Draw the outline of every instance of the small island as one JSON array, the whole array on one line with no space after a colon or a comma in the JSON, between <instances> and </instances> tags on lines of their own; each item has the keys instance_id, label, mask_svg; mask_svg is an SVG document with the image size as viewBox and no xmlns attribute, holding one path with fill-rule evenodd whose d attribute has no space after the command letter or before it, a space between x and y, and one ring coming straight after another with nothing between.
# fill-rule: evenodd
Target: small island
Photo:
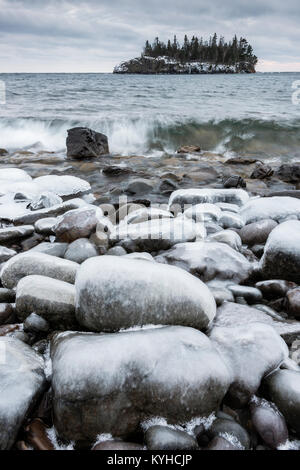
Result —
<instances>
[{"instance_id":1,"label":"small island","mask_svg":"<svg viewBox=\"0 0 300 470\"><path fill-rule=\"evenodd\" d=\"M226 42L222 35L219 39L216 33L207 40L193 36L190 40L186 34L182 45L179 43L175 35L173 41L169 40L165 43L156 38L152 44L147 39L142 53L140 57L123 62L115 67L113 73L124 74L198 74L235 73L256 73L255 66L258 59L253 53L253 49L246 39L242 37L238 40L236 34L231 41Z\"/></svg>"}]
</instances>

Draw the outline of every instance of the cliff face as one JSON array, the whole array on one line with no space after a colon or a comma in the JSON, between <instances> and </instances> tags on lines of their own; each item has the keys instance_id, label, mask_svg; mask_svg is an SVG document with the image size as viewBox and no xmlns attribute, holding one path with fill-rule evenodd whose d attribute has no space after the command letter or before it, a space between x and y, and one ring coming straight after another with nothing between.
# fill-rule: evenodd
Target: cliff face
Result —
<instances>
[{"instance_id":1,"label":"cliff face","mask_svg":"<svg viewBox=\"0 0 300 470\"><path fill-rule=\"evenodd\" d=\"M145 56L133 59L126 62L123 62L115 67L113 72L121 74L205 74L228 73L232 74L237 73L255 73L255 69L254 65L247 62L240 62L234 65L218 64L217 65L204 62L189 62L183 64L175 60L165 56L156 58Z\"/></svg>"}]
</instances>

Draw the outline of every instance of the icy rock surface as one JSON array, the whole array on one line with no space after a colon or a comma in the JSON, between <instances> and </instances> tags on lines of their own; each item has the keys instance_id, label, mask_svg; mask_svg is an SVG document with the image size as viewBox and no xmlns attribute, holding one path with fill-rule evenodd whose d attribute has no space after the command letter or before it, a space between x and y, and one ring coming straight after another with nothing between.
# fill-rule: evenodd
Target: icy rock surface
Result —
<instances>
[{"instance_id":1,"label":"icy rock surface","mask_svg":"<svg viewBox=\"0 0 300 470\"><path fill-rule=\"evenodd\" d=\"M225 229L235 228L236 229L241 229L245 224L244 222L239 215L232 212L227 211L223 211L218 223Z\"/></svg>"},{"instance_id":2,"label":"icy rock surface","mask_svg":"<svg viewBox=\"0 0 300 470\"><path fill-rule=\"evenodd\" d=\"M237 251L240 251L242 247L242 242L240 237L235 231L229 230L222 230L222 231L215 233L212 234L207 237L207 240L214 242L218 242L227 244L229 246L233 249Z\"/></svg>"},{"instance_id":3,"label":"icy rock surface","mask_svg":"<svg viewBox=\"0 0 300 470\"><path fill-rule=\"evenodd\" d=\"M214 318L216 307L214 299L208 288L198 279L183 270L172 266L162 265L148 261L111 256L100 256L86 261L81 265L76 278L76 317L80 325L94 331L113 331L138 325L153 324L164 324L190 326L200 329L205 329Z\"/></svg>"},{"instance_id":4,"label":"icy rock surface","mask_svg":"<svg viewBox=\"0 0 300 470\"><path fill-rule=\"evenodd\" d=\"M129 434L135 431L143 420L157 416L165 417L171 424L185 422L197 416L206 416L217 409L229 386L230 377L227 368L208 338L200 332L191 328L181 327L163 327L153 329L107 334L61 333L52 340L51 353L53 365L54 415L55 426L60 436L70 440L87 440L93 442L99 434L109 433L116 437L126 438Z\"/></svg>"},{"instance_id":5,"label":"icy rock surface","mask_svg":"<svg viewBox=\"0 0 300 470\"><path fill-rule=\"evenodd\" d=\"M196 242L194 243L185 243L179 244L167 251L157 256L155 260L161 263L168 263L182 268L188 271L198 277L204 282L208 282L215 278L226 281L231 281L238 283L247 279L252 271L252 265L243 255L224 243L214 242Z\"/></svg>"},{"instance_id":6,"label":"icy rock surface","mask_svg":"<svg viewBox=\"0 0 300 470\"><path fill-rule=\"evenodd\" d=\"M211 221L218 222L222 214L222 212L220 208L213 204L205 203L201 204L197 204L191 207L184 212L184 215L189 218L191 218L197 222L202 222Z\"/></svg>"},{"instance_id":7,"label":"icy rock surface","mask_svg":"<svg viewBox=\"0 0 300 470\"><path fill-rule=\"evenodd\" d=\"M298 218L300 218L300 200L296 198L288 197L281 197L276 196L272 197L259 198L250 200L247 204L242 207L240 211L240 215L243 219L246 225L248 224L262 220L271 219L279 222L289 216L293 216L294 215Z\"/></svg>"},{"instance_id":8,"label":"icy rock surface","mask_svg":"<svg viewBox=\"0 0 300 470\"><path fill-rule=\"evenodd\" d=\"M213 327L209 335L210 339L231 371L232 380L229 390L229 395L235 406L240 407L246 404L251 396L255 394L263 378L270 373L279 367L282 362L288 357L288 349L284 341L271 326L261 323L254 323L230 327Z\"/></svg>"},{"instance_id":9,"label":"icy rock surface","mask_svg":"<svg viewBox=\"0 0 300 470\"><path fill-rule=\"evenodd\" d=\"M61 197L80 196L88 193L91 191L91 187L89 183L77 177L73 176L65 175L61 176L53 175L48 175L46 176L42 176L34 179L34 184L38 187L40 192L48 191L56 194Z\"/></svg>"},{"instance_id":10,"label":"icy rock surface","mask_svg":"<svg viewBox=\"0 0 300 470\"><path fill-rule=\"evenodd\" d=\"M14 442L17 434L30 408L34 406L45 385L44 366L44 362L41 356L36 353L33 349L19 340L8 337L0 337L0 421L0 449L5 450L10 449Z\"/></svg>"},{"instance_id":11,"label":"icy rock surface","mask_svg":"<svg viewBox=\"0 0 300 470\"><path fill-rule=\"evenodd\" d=\"M16 168L5 168L0 170L0 187L1 188L2 183L6 182L10 183L21 182L30 182L32 179L30 175L29 175L23 170ZM1 193L1 189L0 189L0 193Z\"/></svg>"},{"instance_id":12,"label":"icy rock surface","mask_svg":"<svg viewBox=\"0 0 300 470\"><path fill-rule=\"evenodd\" d=\"M293 281L299 284L300 282L300 221L290 220L278 225L270 234L266 243L263 256L260 262L260 267L262 274L265 279L281 279L289 281Z\"/></svg>"},{"instance_id":13,"label":"icy rock surface","mask_svg":"<svg viewBox=\"0 0 300 470\"><path fill-rule=\"evenodd\" d=\"M169 204L170 209L173 205L178 204L179 206L188 205L192 205L204 203L208 203L213 204L223 202L227 203L234 204L241 206L247 203L249 199L249 196L247 192L241 189L216 189L206 188L200 189L180 189L172 193L170 197Z\"/></svg>"},{"instance_id":14,"label":"icy rock surface","mask_svg":"<svg viewBox=\"0 0 300 470\"><path fill-rule=\"evenodd\" d=\"M174 219L167 218L152 220L145 222L126 225L121 223L119 226L115 227L110 235L110 239L111 243L116 243L122 241L125 243L125 248L128 247L129 251L156 251L170 248L172 246L178 243L195 240L197 233L197 227L193 220L188 219L184 217L178 217Z\"/></svg>"},{"instance_id":15,"label":"icy rock surface","mask_svg":"<svg viewBox=\"0 0 300 470\"><path fill-rule=\"evenodd\" d=\"M122 221L122 223L127 224L132 224L144 222L150 220L160 219L165 218L173 218L174 216L169 211L160 209L158 208L141 208L143 209L138 209L129 213Z\"/></svg>"},{"instance_id":16,"label":"icy rock surface","mask_svg":"<svg viewBox=\"0 0 300 470\"><path fill-rule=\"evenodd\" d=\"M300 372L289 370L278 370L264 380L264 384L266 387L267 392L271 399L279 409L287 421L290 427L296 432L298 437L300 436Z\"/></svg>"},{"instance_id":17,"label":"icy rock surface","mask_svg":"<svg viewBox=\"0 0 300 470\"><path fill-rule=\"evenodd\" d=\"M18 225L23 224L34 224L41 219L45 218L56 217L69 211L74 210L87 204L80 198L75 198L77 199L72 199L61 204L55 205L48 208L38 210L34 211L27 211L22 214L20 214L13 218L13 222Z\"/></svg>"},{"instance_id":18,"label":"icy rock surface","mask_svg":"<svg viewBox=\"0 0 300 470\"><path fill-rule=\"evenodd\" d=\"M74 284L77 270L79 266L78 264L73 262L49 255L43 253L33 252L29 252L27 253L22 253L15 256L5 263L1 271L0 275L3 286L7 288L14 288L23 277L31 275L38 275L45 276Z\"/></svg>"},{"instance_id":19,"label":"icy rock surface","mask_svg":"<svg viewBox=\"0 0 300 470\"><path fill-rule=\"evenodd\" d=\"M48 321L52 328L61 329L73 328L76 324L75 315L75 291L74 286L68 283L47 277L35 275L31 275L20 280L17 286L16 295L16 308L18 313L18 317L22 320L26 318L33 312L39 315L43 318Z\"/></svg>"}]
</instances>

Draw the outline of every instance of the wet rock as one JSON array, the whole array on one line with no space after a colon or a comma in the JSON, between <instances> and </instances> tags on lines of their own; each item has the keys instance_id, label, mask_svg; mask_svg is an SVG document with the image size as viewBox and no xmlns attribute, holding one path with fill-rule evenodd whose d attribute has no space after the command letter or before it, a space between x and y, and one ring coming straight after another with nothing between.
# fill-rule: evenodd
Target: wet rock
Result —
<instances>
[{"instance_id":1,"label":"wet rock","mask_svg":"<svg viewBox=\"0 0 300 470\"><path fill-rule=\"evenodd\" d=\"M283 223L276 227L270 234L267 242L265 246L264 254L260 262L260 268L262 275L265 279L282 279L295 282L299 284L300 282L300 221L291 220Z\"/></svg>"},{"instance_id":2,"label":"wet rock","mask_svg":"<svg viewBox=\"0 0 300 470\"><path fill-rule=\"evenodd\" d=\"M272 168L270 166L262 164L258 164L252 173L250 177L252 179L264 179L272 176L274 172Z\"/></svg>"},{"instance_id":3,"label":"wet rock","mask_svg":"<svg viewBox=\"0 0 300 470\"><path fill-rule=\"evenodd\" d=\"M3 303L13 303L15 300L15 291L10 289L2 288L0 288L0 302Z\"/></svg>"},{"instance_id":4,"label":"wet rock","mask_svg":"<svg viewBox=\"0 0 300 470\"><path fill-rule=\"evenodd\" d=\"M235 232L231 230L222 230L222 231L212 234L207 237L207 240L209 240L213 242L217 242L224 243L228 245L233 249L237 251L240 251L242 247L242 242L240 236Z\"/></svg>"},{"instance_id":5,"label":"wet rock","mask_svg":"<svg viewBox=\"0 0 300 470\"><path fill-rule=\"evenodd\" d=\"M227 159L225 163L228 164L234 164L232 165L239 164L237 165L241 164L250 165L258 162L260 160L254 159L256 158L240 157L235 157Z\"/></svg>"},{"instance_id":6,"label":"wet rock","mask_svg":"<svg viewBox=\"0 0 300 470\"><path fill-rule=\"evenodd\" d=\"M289 426L297 433L298 437L300 436L300 372L288 370L278 370L264 380L264 385L271 400L273 401L285 418Z\"/></svg>"},{"instance_id":7,"label":"wet rock","mask_svg":"<svg viewBox=\"0 0 300 470\"><path fill-rule=\"evenodd\" d=\"M25 319L24 324L24 331L26 332L41 333L47 333L49 330L49 325L47 321L43 318L35 313L32 313Z\"/></svg>"},{"instance_id":8,"label":"wet rock","mask_svg":"<svg viewBox=\"0 0 300 470\"><path fill-rule=\"evenodd\" d=\"M201 148L199 146L189 145L188 146L184 146L180 147L177 151L177 153L182 154L197 153L201 152Z\"/></svg>"},{"instance_id":9,"label":"wet rock","mask_svg":"<svg viewBox=\"0 0 300 470\"><path fill-rule=\"evenodd\" d=\"M216 206L217 205L206 203L202 203L204 204L197 204L184 211L184 216L188 218L190 218L196 221L197 222L218 222L221 216L222 216L222 212L221 209Z\"/></svg>"},{"instance_id":10,"label":"wet rock","mask_svg":"<svg viewBox=\"0 0 300 470\"><path fill-rule=\"evenodd\" d=\"M18 340L7 337L0 337L1 352L5 353L5 361L1 364L0 375L1 388L0 393L0 450L10 449L16 438L18 431L31 408L35 405L45 386L45 378L43 370L44 365L42 357L32 350L29 346Z\"/></svg>"},{"instance_id":11,"label":"wet rock","mask_svg":"<svg viewBox=\"0 0 300 470\"><path fill-rule=\"evenodd\" d=\"M76 263L80 264L89 258L93 257L98 256L98 252L96 246L92 243L86 238L79 238L70 244L67 249L64 256L65 259L76 262Z\"/></svg>"},{"instance_id":12,"label":"wet rock","mask_svg":"<svg viewBox=\"0 0 300 470\"><path fill-rule=\"evenodd\" d=\"M227 287L233 294L236 297L243 297L248 303L253 304L261 301L262 299L262 294L260 290L256 288L248 286L232 285L231 285Z\"/></svg>"},{"instance_id":13,"label":"wet rock","mask_svg":"<svg viewBox=\"0 0 300 470\"><path fill-rule=\"evenodd\" d=\"M139 325L150 324L164 324L190 326L200 329L204 329L209 325L215 314L215 303L212 295L207 287L199 280L182 270L177 268L141 260L130 259L123 257L103 256L87 260L79 269L76 280L76 317L80 325L85 327L92 331L115 331Z\"/></svg>"},{"instance_id":14,"label":"wet rock","mask_svg":"<svg viewBox=\"0 0 300 470\"><path fill-rule=\"evenodd\" d=\"M273 279L271 280L261 281L256 283L255 286L257 288L261 291L264 297L269 300L280 298L285 296L288 291L297 287L297 284L292 282L278 279Z\"/></svg>"},{"instance_id":15,"label":"wet rock","mask_svg":"<svg viewBox=\"0 0 300 470\"><path fill-rule=\"evenodd\" d=\"M207 447L206 450L218 450L223 451L230 450L234 451L238 450L242 450L238 442L235 442L235 444L231 443L229 440L224 437L214 437Z\"/></svg>"},{"instance_id":16,"label":"wet rock","mask_svg":"<svg viewBox=\"0 0 300 470\"><path fill-rule=\"evenodd\" d=\"M194 437L183 431L160 425L155 425L148 428L145 434L145 442L148 450L173 450L171 451L180 450L198 450L199 448L197 442Z\"/></svg>"},{"instance_id":17,"label":"wet rock","mask_svg":"<svg viewBox=\"0 0 300 470\"><path fill-rule=\"evenodd\" d=\"M258 244L264 244L267 240L268 236L277 225L277 222L271 219L266 219L258 222L254 222L242 227L239 233L243 243L250 246Z\"/></svg>"},{"instance_id":18,"label":"wet rock","mask_svg":"<svg viewBox=\"0 0 300 470\"><path fill-rule=\"evenodd\" d=\"M255 394L259 387L262 379L280 366L284 359L288 358L288 349L284 341L276 332L273 327L266 324L256 322L248 324L230 327L213 327L209 335L212 342L222 357L231 373L232 380L227 396L234 407L240 408L245 405L253 394ZM219 308L224 308L225 304Z\"/></svg>"},{"instance_id":19,"label":"wet rock","mask_svg":"<svg viewBox=\"0 0 300 470\"><path fill-rule=\"evenodd\" d=\"M230 228L240 229L244 226L244 222L239 215L228 211L223 211L220 218L218 223L225 229L232 229Z\"/></svg>"},{"instance_id":20,"label":"wet rock","mask_svg":"<svg viewBox=\"0 0 300 470\"><path fill-rule=\"evenodd\" d=\"M300 180L300 164L298 163L296 164L284 164L279 167L275 172L275 176L280 179L286 182L293 183L298 183Z\"/></svg>"},{"instance_id":21,"label":"wet rock","mask_svg":"<svg viewBox=\"0 0 300 470\"><path fill-rule=\"evenodd\" d=\"M7 261L11 258L17 254L15 250L10 249L3 246L0 246L0 263L6 262Z\"/></svg>"},{"instance_id":22,"label":"wet rock","mask_svg":"<svg viewBox=\"0 0 300 470\"><path fill-rule=\"evenodd\" d=\"M251 402L250 406L252 423L254 427L266 445L272 449L276 449L288 440L288 431L284 417L273 403L261 398L256 397Z\"/></svg>"},{"instance_id":23,"label":"wet rock","mask_svg":"<svg viewBox=\"0 0 300 470\"><path fill-rule=\"evenodd\" d=\"M224 178L223 180L223 184L224 188L246 188L246 183L243 178L237 175L232 175L232 176Z\"/></svg>"},{"instance_id":24,"label":"wet rock","mask_svg":"<svg viewBox=\"0 0 300 470\"><path fill-rule=\"evenodd\" d=\"M54 242L53 243L49 242L44 242L39 244L30 250L30 252L37 252L61 258L63 258L68 247L68 243L64 243Z\"/></svg>"},{"instance_id":25,"label":"wet rock","mask_svg":"<svg viewBox=\"0 0 300 470\"><path fill-rule=\"evenodd\" d=\"M289 314L299 320L300 318L300 289L298 286L298 288L288 291L287 295L288 309Z\"/></svg>"},{"instance_id":26,"label":"wet rock","mask_svg":"<svg viewBox=\"0 0 300 470\"><path fill-rule=\"evenodd\" d=\"M16 225L25 224L34 224L41 219L50 218L56 217L65 213L69 211L74 210L86 205L86 203L81 199L72 199L70 200L58 205L52 206L49 208L43 209L36 211L31 211L20 215L14 218L13 221Z\"/></svg>"},{"instance_id":27,"label":"wet rock","mask_svg":"<svg viewBox=\"0 0 300 470\"><path fill-rule=\"evenodd\" d=\"M135 179L130 182L127 187L126 191L131 194L136 194L138 195L148 193L152 191L153 189L153 183L150 181L146 179Z\"/></svg>"},{"instance_id":28,"label":"wet rock","mask_svg":"<svg viewBox=\"0 0 300 470\"><path fill-rule=\"evenodd\" d=\"M49 217L51 218L47 218L39 219L34 225L35 231L43 235L53 235L55 234L54 229L54 227L58 221L57 218L52 217L54 218Z\"/></svg>"},{"instance_id":29,"label":"wet rock","mask_svg":"<svg viewBox=\"0 0 300 470\"><path fill-rule=\"evenodd\" d=\"M38 210L47 208L51 207L55 205L58 205L63 203L63 201L61 197L53 193L49 192L46 192L41 194L30 203L29 206L30 210Z\"/></svg>"},{"instance_id":30,"label":"wet rock","mask_svg":"<svg viewBox=\"0 0 300 470\"><path fill-rule=\"evenodd\" d=\"M34 227L31 225L23 225L25 226L15 227L11 227L1 228L0 231L0 243L6 243L21 239L30 236L34 231Z\"/></svg>"},{"instance_id":31,"label":"wet rock","mask_svg":"<svg viewBox=\"0 0 300 470\"><path fill-rule=\"evenodd\" d=\"M197 227L193 220L181 217L173 219L166 218L153 220L145 222L126 225L122 224L114 228L110 236L111 245L122 242L122 246L129 252L144 251L150 252L155 251L165 250L178 243L195 240L197 235Z\"/></svg>"},{"instance_id":32,"label":"wet rock","mask_svg":"<svg viewBox=\"0 0 300 470\"><path fill-rule=\"evenodd\" d=\"M26 426L25 431L25 436L26 440L35 450L42 451L50 451L55 449L52 443L47 434L48 427L45 425L41 419L35 418L30 424Z\"/></svg>"},{"instance_id":33,"label":"wet rock","mask_svg":"<svg viewBox=\"0 0 300 470\"><path fill-rule=\"evenodd\" d=\"M48 277L71 283L71 284L75 282L75 278L79 264L42 253L34 252L25 253L19 254L9 260L2 269L1 274L1 279L3 286L9 289L14 288L23 277L31 275L39 275Z\"/></svg>"},{"instance_id":34,"label":"wet rock","mask_svg":"<svg viewBox=\"0 0 300 470\"><path fill-rule=\"evenodd\" d=\"M0 303L0 325L8 324L12 324L17 322L16 313L15 315L15 310L12 304L8 303Z\"/></svg>"},{"instance_id":35,"label":"wet rock","mask_svg":"<svg viewBox=\"0 0 300 470\"><path fill-rule=\"evenodd\" d=\"M161 263L166 263L180 267L188 271L192 274L198 277L204 282L208 282L215 279L224 280L238 283L247 279L250 275L252 268L251 263L241 254L224 243L212 242L196 242L192 243L184 243L178 244L169 250L155 257L155 260Z\"/></svg>"},{"instance_id":36,"label":"wet rock","mask_svg":"<svg viewBox=\"0 0 300 470\"><path fill-rule=\"evenodd\" d=\"M207 431L208 436L212 439L216 437L222 437L228 435L233 436L234 440L237 440L244 449L250 449L250 437L247 431L238 423L231 419L217 418L212 425Z\"/></svg>"},{"instance_id":37,"label":"wet rock","mask_svg":"<svg viewBox=\"0 0 300 470\"><path fill-rule=\"evenodd\" d=\"M248 202L241 208L240 215L243 219L246 225L247 225L253 222L257 222L261 220L271 219L281 223L284 218L295 215L298 219L300 216L300 202L298 199L289 197L267 197L263 198L252 199Z\"/></svg>"},{"instance_id":38,"label":"wet rock","mask_svg":"<svg viewBox=\"0 0 300 470\"><path fill-rule=\"evenodd\" d=\"M68 135L66 140L67 152L67 157L77 159L99 157L102 155L109 154L109 149L107 136L103 134L84 127L76 127L68 130Z\"/></svg>"},{"instance_id":39,"label":"wet rock","mask_svg":"<svg viewBox=\"0 0 300 470\"><path fill-rule=\"evenodd\" d=\"M144 448L141 444L129 442L125 442L120 440L108 440L104 441L94 445L94 447L90 450L97 451L129 451L139 451L144 450Z\"/></svg>"},{"instance_id":40,"label":"wet rock","mask_svg":"<svg viewBox=\"0 0 300 470\"><path fill-rule=\"evenodd\" d=\"M55 337L52 342L51 355L53 363L54 423L59 435L66 439L95 441L96 436L103 433L108 433L125 439L138 429L139 423L154 416L163 416L170 424L188 421L194 417L208 415L217 409L229 385L229 379L226 367L206 336L197 330L181 327L163 327L158 328L102 335L78 333L64 333Z\"/></svg>"},{"instance_id":41,"label":"wet rock","mask_svg":"<svg viewBox=\"0 0 300 470\"><path fill-rule=\"evenodd\" d=\"M168 195L170 194L178 188L178 185L175 183L170 179L163 179L159 187L159 192L163 194Z\"/></svg>"},{"instance_id":42,"label":"wet rock","mask_svg":"<svg viewBox=\"0 0 300 470\"><path fill-rule=\"evenodd\" d=\"M80 238L88 238L96 229L99 219L103 214L101 209L96 207L84 207L71 211L70 211L59 218L59 220L55 226L54 229L57 240L60 241L70 243Z\"/></svg>"},{"instance_id":43,"label":"wet rock","mask_svg":"<svg viewBox=\"0 0 300 470\"><path fill-rule=\"evenodd\" d=\"M23 252L24 251L28 251L32 249L42 242L44 239L44 237L42 235L34 233L33 235L20 242L20 244Z\"/></svg>"},{"instance_id":44,"label":"wet rock","mask_svg":"<svg viewBox=\"0 0 300 470\"><path fill-rule=\"evenodd\" d=\"M55 329L65 329L74 327L76 325L75 314L75 289L71 284L44 276L33 275L25 277L19 281L16 293L16 308L18 313L18 317L22 320L26 319L33 312L34 312L48 322Z\"/></svg>"},{"instance_id":45,"label":"wet rock","mask_svg":"<svg viewBox=\"0 0 300 470\"><path fill-rule=\"evenodd\" d=\"M247 192L241 189L216 189L206 188L200 189L180 189L171 194L169 202L169 206L170 208L174 205L184 206L186 204L193 204L210 203L214 204L220 202L224 202L234 204L241 206L247 203L249 199L249 196Z\"/></svg>"}]
</instances>

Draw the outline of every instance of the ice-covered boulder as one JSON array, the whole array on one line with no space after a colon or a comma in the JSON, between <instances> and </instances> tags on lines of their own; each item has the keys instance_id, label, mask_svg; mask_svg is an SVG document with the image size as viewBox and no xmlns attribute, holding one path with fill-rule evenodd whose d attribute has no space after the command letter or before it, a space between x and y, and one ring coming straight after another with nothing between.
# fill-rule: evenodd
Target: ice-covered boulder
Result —
<instances>
[{"instance_id":1,"label":"ice-covered boulder","mask_svg":"<svg viewBox=\"0 0 300 470\"><path fill-rule=\"evenodd\" d=\"M235 231L231 230L222 230L222 231L211 234L207 237L207 240L213 242L217 242L224 243L231 247L232 248L237 251L240 251L242 247L242 242L240 236Z\"/></svg>"},{"instance_id":2,"label":"ice-covered boulder","mask_svg":"<svg viewBox=\"0 0 300 470\"><path fill-rule=\"evenodd\" d=\"M216 278L225 281L231 281L238 283L247 279L252 271L252 265L243 255L224 243L214 242L196 242L192 243L185 243L179 244L167 251L159 255L155 258L157 262L171 264L183 268L199 278L204 282L208 282Z\"/></svg>"},{"instance_id":3,"label":"ice-covered boulder","mask_svg":"<svg viewBox=\"0 0 300 470\"><path fill-rule=\"evenodd\" d=\"M101 256L84 261L78 272L75 285L76 293L76 316L80 325L92 331L114 331L139 325L152 324L178 325L189 326L199 329L206 329L215 316L216 307L214 299L208 288L198 279L181 269L148 261L112 256Z\"/></svg>"},{"instance_id":4,"label":"ice-covered boulder","mask_svg":"<svg viewBox=\"0 0 300 470\"><path fill-rule=\"evenodd\" d=\"M221 226L225 229L235 228L236 229L240 229L244 226L244 222L241 217L237 214L229 211L223 211L218 223Z\"/></svg>"},{"instance_id":5,"label":"ice-covered boulder","mask_svg":"<svg viewBox=\"0 0 300 470\"><path fill-rule=\"evenodd\" d=\"M289 281L293 281L299 284L300 282L300 221L290 220L278 225L270 234L266 243L263 256L260 262L260 267L262 274L265 279L281 279Z\"/></svg>"},{"instance_id":6,"label":"ice-covered boulder","mask_svg":"<svg viewBox=\"0 0 300 470\"><path fill-rule=\"evenodd\" d=\"M55 175L47 175L33 179L34 183L38 188L41 193L46 191L51 192L63 198L66 197L78 197L88 193L91 191L91 187L89 183L80 178L74 176L66 175L59 176Z\"/></svg>"},{"instance_id":7,"label":"ice-covered boulder","mask_svg":"<svg viewBox=\"0 0 300 470\"><path fill-rule=\"evenodd\" d=\"M57 217L69 211L74 210L86 205L86 203L82 199L76 198L67 201L61 204L55 205L48 208L38 210L34 211L26 211L23 213L16 216L12 218L14 224L18 225L23 224L34 224L41 219Z\"/></svg>"},{"instance_id":8,"label":"ice-covered boulder","mask_svg":"<svg viewBox=\"0 0 300 470\"><path fill-rule=\"evenodd\" d=\"M0 438L0 449L5 450L10 449L14 442L18 432L27 414L35 405L45 386L44 366L44 362L41 356L36 353L33 349L19 340L8 337L0 337Z\"/></svg>"},{"instance_id":9,"label":"ice-covered boulder","mask_svg":"<svg viewBox=\"0 0 300 470\"><path fill-rule=\"evenodd\" d=\"M220 208L213 204L205 203L201 204L197 204L191 207L184 212L184 215L189 218L191 218L197 222L204 222L211 221L218 222L222 214L222 212Z\"/></svg>"},{"instance_id":10,"label":"ice-covered boulder","mask_svg":"<svg viewBox=\"0 0 300 470\"><path fill-rule=\"evenodd\" d=\"M283 197L276 196L272 197L258 198L251 200L241 208L240 215L246 224L257 222L262 220L271 219L279 222L290 216L295 216L300 219L300 200L292 197Z\"/></svg>"},{"instance_id":11,"label":"ice-covered boulder","mask_svg":"<svg viewBox=\"0 0 300 470\"><path fill-rule=\"evenodd\" d=\"M239 189L228 189L196 188L194 189L180 189L172 193L170 197L169 203L169 207L176 205L182 206L187 205L192 205L204 203L208 203L213 204L223 202L227 203L234 204L241 206L247 203L249 199L249 195L245 190Z\"/></svg>"},{"instance_id":12,"label":"ice-covered boulder","mask_svg":"<svg viewBox=\"0 0 300 470\"><path fill-rule=\"evenodd\" d=\"M138 429L140 423L146 419L158 416L165 418L171 424L187 422L195 417L208 415L217 409L229 386L230 377L227 368L208 338L200 332L191 328L181 327L164 327L108 334L62 333L53 339L51 349L53 369L52 385L54 394L54 424L60 436L72 440L94 441L98 434L106 433L125 438Z\"/></svg>"},{"instance_id":13,"label":"ice-covered boulder","mask_svg":"<svg viewBox=\"0 0 300 470\"><path fill-rule=\"evenodd\" d=\"M33 275L38 275L45 276L74 284L77 270L79 266L77 263L42 253L36 252L25 252L15 256L5 263L1 271L1 279L3 286L10 289L16 287L20 279L26 276Z\"/></svg>"},{"instance_id":14,"label":"ice-covered boulder","mask_svg":"<svg viewBox=\"0 0 300 470\"><path fill-rule=\"evenodd\" d=\"M7 182L7 183L26 182L30 182L32 179L30 175L29 175L23 170L16 168L1 168L0 171L0 194L1 192L1 184Z\"/></svg>"},{"instance_id":15,"label":"ice-covered boulder","mask_svg":"<svg viewBox=\"0 0 300 470\"><path fill-rule=\"evenodd\" d=\"M252 395L255 394L260 385L262 379L280 366L280 365L288 356L288 348L283 340L272 327L266 324L253 322L249 324L230 327L214 327L209 335L212 342L231 371L232 376L231 383L229 390L229 395L235 406L240 407L246 404Z\"/></svg>"},{"instance_id":16,"label":"ice-covered boulder","mask_svg":"<svg viewBox=\"0 0 300 470\"><path fill-rule=\"evenodd\" d=\"M126 225L122 223L118 226L116 226L110 234L110 240L113 245L120 241L127 251L157 251L167 249L178 243L195 240L197 233L197 226L193 220L183 217L178 217L174 219L168 218L150 220L150 221Z\"/></svg>"},{"instance_id":17,"label":"ice-covered boulder","mask_svg":"<svg viewBox=\"0 0 300 470\"><path fill-rule=\"evenodd\" d=\"M75 314L75 291L74 286L66 282L61 281L44 276L35 275L31 275L25 277L19 281L16 291L16 308L19 319L23 321L33 312L37 314L49 322L52 328L59 329L65 329L72 328L76 325Z\"/></svg>"}]
</instances>

